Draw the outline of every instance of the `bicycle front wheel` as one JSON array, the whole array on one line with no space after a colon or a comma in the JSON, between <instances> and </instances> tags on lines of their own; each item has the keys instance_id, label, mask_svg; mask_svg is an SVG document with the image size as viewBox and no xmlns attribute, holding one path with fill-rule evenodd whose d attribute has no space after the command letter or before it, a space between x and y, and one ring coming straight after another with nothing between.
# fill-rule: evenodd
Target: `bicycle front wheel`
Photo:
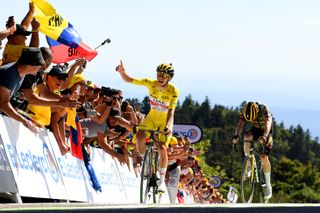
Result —
<instances>
[{"instance_id":1,"label":"bicycle front wheel","mask_svg":"<svg viewBox=\"0 0 320 213\"><path fill-rule=\"evenodd\" d=\"M147 149L146 150L142 166L140 178L141 179L140 184L140 203L146 203L148 198L150 198L151 195L150 192L151 185L150 185L152 173L152 154L151 150Z\"/></svg>"},{"instance_id":2,"label":"bicycle front wheel","mask_svg":"<svg viewBox=\"0 0 320 213\"><path fill-rule=\"evenodd\" d=\"M254 197L255 183L255 172L254 174L255 168L255 161L254 157L250 156L249 156L245 158L242 165L241 182L240 186L241 188L241 194L242 202L245 203L252 203L253 197Z\"/></svg>"}]
</instances>

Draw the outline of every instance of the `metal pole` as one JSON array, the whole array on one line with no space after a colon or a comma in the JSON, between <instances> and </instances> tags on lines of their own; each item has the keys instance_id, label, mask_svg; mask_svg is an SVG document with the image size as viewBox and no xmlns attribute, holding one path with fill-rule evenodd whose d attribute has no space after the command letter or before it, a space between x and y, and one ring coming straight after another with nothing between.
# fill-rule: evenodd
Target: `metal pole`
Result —
<instances>
[{"instance_id":1,"label":"metal pole","mask_svg":"<svg viewBox=\"0 0 320 213\"><path fill-rule=\"evenodd\" d=\"M111 39L109 38L107 38L107 39L103 41L100 45L99 45L94 49L96 50L107 43L111 43Z\"/></svg>"}]
</instances>

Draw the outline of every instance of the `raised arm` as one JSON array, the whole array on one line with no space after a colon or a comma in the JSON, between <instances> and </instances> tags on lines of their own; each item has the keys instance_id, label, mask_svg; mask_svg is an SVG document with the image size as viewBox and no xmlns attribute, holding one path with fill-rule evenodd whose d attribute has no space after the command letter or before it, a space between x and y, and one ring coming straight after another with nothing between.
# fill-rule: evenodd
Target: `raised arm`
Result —
<instances>
[{"instance_id":1,"label":"raised arm","mask_svg":"<svg viewBox=\"0 0 320 213\"><path fill-rule=\"evenodd\" d=\"M122 60L120 60L120 66L119 64L116 68L116 70L120 75L121 77L125 82L132 83L132 82L134 79L130 76L129 76L125 70L125 68L124 68Z\"/></svg>"},{"instance_id":2,"label":"raised arm","mask_svg":"<svg viewBox=\"0 0 320 213\"><path fill-rule=\"evenodd\" d=\"M28 29L33 19L33 16L35 11L35 7L33 2L29 2L29 10L28 12L22 21L21 24L25 29L25 30L29 30Z\"/></svg>"}]
</instances>

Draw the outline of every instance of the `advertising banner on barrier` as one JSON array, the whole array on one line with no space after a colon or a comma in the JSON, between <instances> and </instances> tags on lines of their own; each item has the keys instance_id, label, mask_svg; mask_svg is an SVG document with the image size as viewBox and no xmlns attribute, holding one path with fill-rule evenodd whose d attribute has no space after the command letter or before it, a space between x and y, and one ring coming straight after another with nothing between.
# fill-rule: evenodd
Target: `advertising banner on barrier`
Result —
<instances>
[{"instance_id":1,"label":"advertising banner on barrier","mask_svg":"<svg viewBox=\"0 0 320 213\"><path fill-rule=\"evenodd\" d=\"M9 161L5 152L3 142L0 134L0 181L0 193L4 193L8 192L12 193L16 193L18 192L12 171L10 166Z\"/></svg>"},{"instance_id":2,"label":"advertising banner on barrier","mask_svg":"<svg viewBox=\"0 0 320 213\"><path fill-rule=\"evenodd\" d=\"M99 192L94 190L89 179L89 176L83 161L73 157L69 152L62 157L57 144L52 133L49 133L49 137L58 163L68 197L69 200L76 201L82 201L92 203L126 204L127 200L115 160L112 159L110 155L104 152L103 150L91 147L90 163L94 170L103 191Z\"/></svg>"},{"instance_id":3,"label":"advertising banner on barrier","mask_svg":"<svg viewBox=\"0 0 320 213\"><path fill-rule=\"evenodd\" d=\"M66 196L64 186L59 171L47 134L47 130L41 129L38 134L34 134L28 129L27 129L20 123L7 117L0 115L0 134L2 138L5 150L7 154L12 171L17 184L17 187L21 196L61 199L66 199Z\"/></svg>"},{"instance_id":4,"label":"advertising banner on barrier","mask_svg":"<svg viewBox=\"0 0 320 213\"><path fill-rule=\"evenodd\" d=\"M109 154L105 153L102 149L92 148L91 151L91 162L96 174L99 181L102 187L102 192L92 193L93 201L95 203L104 203L107 201L111 204L124 204L128 203L127 197L121 179L116 163Z\"/></svg>"},{"instance_id":5,"label":"advertising banner on barrier","mask_svg":"<svg viewBox=\"0 0 320 213\"><path fill-rule=\"evenodd\" d=\"M81 201L86 202L89 200L88 196L89 192L93 190L88 181L88 174L84 165L83 161L79 160L79 159L72 156L71 153L67 153L63 156L62 156L59 148L54 136L52 132L48 132L48 137L50 141L53 152L57 161L59 172L62 177L63 183L65 187L66 193L68 200L75 201Z\"/></svg>"},{"instance_id":6,"label":"advertising banner on barrier","mask_svg":"<svg viewBox=\"0 0 320 213\"><path fill-rule=\"evenodd\" d=\"M52 133L45 129L40 129L39 133L35 134L18 122L10 118L0 115L0 192L7 192L18 193L22 196L27 197L44 198L97 203L120 204L139 203L140 185L140 177L136 177L132 167L130 171L126 165L121 165L108 154L101 149L91 147L90 162L94 170L102 189L102 192L96 192L93 188L83 161L73 157L69 152L62 157L56 141ZM167 191L161 198L161 203L170 203Z\"/></svg>"},{"instance_id":7,"label":"advertising banner on barrier","mask_svg":"<svg viewBox=\"0 0 320 213\"><path fill-rule=\"evenodd\" d=\"M125 190L125 194L128 199L128 203L132 204L136 203L136 204L140 202L140 178L135 176L135 174L133 171L132 163L131 162L130 172L127 165L122 165L124 166L119 165L117 161L117 165L118 169L121 179L121 181Z\"/></svg>"},{"instance_id":8,"label":"advertising banner on barrier","mask_svg":"<svg viewBox=\"0 0 320 213\"><path fill-rule=\"evenodd\" d=\"M173 133L175 133L181 136L187 136L191 141L193 143L199 142L202 138L202 130L198 125L191 123L175 123L173 127Z\"/></svg>"}]
</instances>

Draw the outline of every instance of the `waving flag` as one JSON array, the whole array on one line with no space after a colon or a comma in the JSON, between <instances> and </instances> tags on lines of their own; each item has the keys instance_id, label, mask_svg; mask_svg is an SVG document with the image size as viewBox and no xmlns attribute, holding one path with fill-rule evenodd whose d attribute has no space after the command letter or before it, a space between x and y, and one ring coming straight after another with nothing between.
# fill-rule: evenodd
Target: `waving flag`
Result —
<instances>
[{"instance_id":1,"label":"waving flag","mask_svg":"<svg viewBox=\"0 0 320 213\"><path fill-rule=\"evenodd\" d=\"M54 7L44 0L33 0L37 12L36 19L40 22L40 26L39 30L47 36L47 41L53 52L53 63L62 63L78 58L83 57L90 61L97 55L97 51L94 50L83 43L81 38L78 33L70 23L59 14L57 12Z\"/></svg>"},{"instance_id":2,"label":"waving flag","mask_svg":"<svg viewBox=\"0 0 320 213\"><path fill-rule=\"evenodd\" d=\"M71 152L72 156L73 156L81 160L83 160L82 148L82 144L83 138L81 124L80 124L78 116L77 115L75 119L76 125L76 129L73 128L75 127L70 126L70 131L71 135L70 139L71 145Z\"/></svg>"}]
</instances>

